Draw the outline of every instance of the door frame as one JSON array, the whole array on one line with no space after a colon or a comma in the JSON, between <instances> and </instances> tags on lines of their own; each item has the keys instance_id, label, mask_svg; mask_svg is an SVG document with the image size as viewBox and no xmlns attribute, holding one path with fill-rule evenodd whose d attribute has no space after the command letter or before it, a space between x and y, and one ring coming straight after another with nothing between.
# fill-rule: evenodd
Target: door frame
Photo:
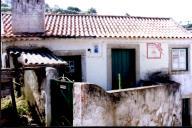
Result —
<instances>
[{"instance_id":1,"label":"door frame","mask_svg":"<svg viewBox=\"0 0 192 128\"><path fill-rule=\"evenodd\" d=\"M112 88L112 49L135 49L135 57L136 63L135 61L136 66L135 64L136 70L135 68L136 72L135 70L136 74L136 80L137 82L140 78L140 52L139 48L140 48L139 44L108 44L107 47L107 66L106 64L107 68L107 90L111 90Z\"/></svg>"},{"instance_id":2,"label":"door frame","mask_svg":"<svg viewBox=\"0 0 192 128\"><path fill-rule=\"evenodd\" d=\"M81 68L82 74L81 72L82 78L82 82L86 82L87 78L86 73L86 50L55 50L53 51L55 55L60 56L73 56L80 55L81 57Z\"/></svg>"}]
</instances>

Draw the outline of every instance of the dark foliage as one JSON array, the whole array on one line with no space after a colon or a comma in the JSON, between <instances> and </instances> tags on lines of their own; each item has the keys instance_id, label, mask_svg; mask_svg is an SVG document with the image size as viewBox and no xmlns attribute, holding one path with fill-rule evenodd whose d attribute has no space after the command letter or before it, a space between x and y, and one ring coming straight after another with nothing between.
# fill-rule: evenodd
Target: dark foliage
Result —
<instances>
[{"instance_id":1,"label":"dark foliage","mask_svg":"<svg viewBox=\"0 0 192 128\"><path fill-rule=\"evenodd\" d=\"M168 83L172 84L173 83L177 83L173 81L172 80L170 74L169 74L166 72L160 71L156 71L158 72L155 72L148 74L147 79L143 80L139 80L136 85L139 87L140 86L145 86L156 85L161 83L165 84Z\"/></svg>"},{"instance_id":2,"label":"dark foliage","mask_svg":"<svg viewBox=\"0 0 192 128\"><path fill-rule=\"evenodd\" d=\"M149 74L148 79L151 81L158 83L169 83L171 80L171 78L169 74L168 73L159 71L160 72L156 72Z\"/></svg>"}]
</instances>

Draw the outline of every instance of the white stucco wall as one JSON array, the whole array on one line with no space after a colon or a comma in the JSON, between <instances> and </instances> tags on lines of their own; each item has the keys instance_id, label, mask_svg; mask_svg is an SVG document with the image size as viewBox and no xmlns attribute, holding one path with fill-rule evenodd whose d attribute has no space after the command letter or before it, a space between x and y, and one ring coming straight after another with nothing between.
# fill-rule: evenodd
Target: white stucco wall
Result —
<instances>
[{"instance_id":1,"label":"white stucco wall","mask_svg":"<svg viewBox=\"0 0 192 128\"><path fill-rule=\"evenodd\" d=\"M188 46L189 50L188 48L189 52L188 50L189 55L188 62L188 68L189 68L188 72L186 72L174 73L172 76L174 80L180 83L181 83L182 87L181 85L182 96L185 97L189 97L187 96L192 94L192 41L190 40L191 41L187 41L179 42L180 41L171 42L170 45L174 45L179 46L179 45Z\"/></svg>"},{"instance_id":2,"label":"white stucco wall","mask_svg":"<svg viewBox=\"0 0 192 128\"><path fill-rule=\"evenodd\" d=\"M192 40L188 39L179 39L175 40L169 39L170 40L150 39L109 39L102 38L98 39L48 39L37 41L27 41L9 42L3 43L3 49L4 49L8 46L14 46L12 45L21 46L43 46L48 48L53 51L84 50L86 55L85 56L85 65L81 66L85 66L85 70L83 70L85 75L83 80L92 83L99 85L106 90L112 85L107 85L109 80L108 79L108 71L107 67L109 66L107 62L108 62L107 58L111 57L107 53L107 47L110 45L139 45L139 58L135 58L139 60L139 66L137 70L137 74L139 74L139 78L144 78L146 74L147 73L152 71L161 70L169 70L169 60L170 62L169 53L169 47L171 46L178 45L176 46L182 45L180 46L186 45L190 46L190 49L192 48ZM181 74L175 74L173 75L174 79L182 84L181 89L183 95L187 95L191 93L192 93L192 74L191 70L192 66L192 58L191 49L190 51L189 49L190 54L189 65L189 72L179 73ZM147 59L147 43L161 43L162 53L161 59ZM95 44L99 45L99 50L102 50L97 54L92 54L88 51L89 47L92 51Z\"/></svg>"},{"instance_id":3,"label":"white stucco wall","mask_svg":"<svg viewBox=\"0 0 192 128\"><path fill-rule=\"evenodd\" d=\"M167 71L168 69L168 64L169 60L168 62L169 56L168 51L168 47L167 43L161 43L161 48L163 49L161 57L161 59L147 59L147 49L146 47L147 43L143 43L141 44L140 45L140 63L141 61L140 67L141 71L140 75L142 76L140 76L143 80L145 77L147 72L151 72L156 71L161 69L162 71L162 69ZM150 42L151 44L151 41Z\"/></svg>"}]
</instances>

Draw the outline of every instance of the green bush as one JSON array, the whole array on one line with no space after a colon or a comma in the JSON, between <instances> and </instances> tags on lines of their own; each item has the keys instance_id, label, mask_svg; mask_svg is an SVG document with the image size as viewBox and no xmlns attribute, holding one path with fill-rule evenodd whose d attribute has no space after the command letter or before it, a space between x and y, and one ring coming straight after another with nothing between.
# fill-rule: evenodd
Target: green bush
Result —
<instances>
[{"instance_id":1,"label":"green bush","mask_svg":"<svg viewBox=\"0 0 192 128\"><path fill-rule=\"evenodd\" d=\"M26 101L23 97L18 97L20 98L16 98L16 100L17 112L19 116L26 115L30 115L29 108L29 107ZM5 99L4 97L1 101L1 107L2 111L11 110L12 109L12 105L11 98L7 97Z\"/></svg>"},{"instance_id":2,"label":"green bush","mask_svg":"<svg viewBox=\"0 0 192 128\"><path fill-rule=\"evenodd\" d=\"M26 100L22 97L18 98L16 98L16 101L17 111L19 115L30 115L29 108L29 107Z\"/></svg>"},{"instance_id":3,"label":"green bush","mask_svg":"<svg viewBox=\"0 0 192 128\"><path fill-rule=\"evenodd\" d=\"M2 111L6 109L11 109L12 106L11 99L8 97L4 98L2 98L1 101L1 107Z\"/></svg>"}]
</instances>

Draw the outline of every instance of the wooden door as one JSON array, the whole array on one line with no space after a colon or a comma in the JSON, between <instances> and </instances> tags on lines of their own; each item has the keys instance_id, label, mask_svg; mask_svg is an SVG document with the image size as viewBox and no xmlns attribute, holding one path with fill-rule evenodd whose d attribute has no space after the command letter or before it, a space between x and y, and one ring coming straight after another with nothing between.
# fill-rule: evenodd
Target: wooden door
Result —
<instances>
[{"instance_id":1,"label":"wooden door","mask_svg":"<svg viewBox=\"0 0 192 128\"><path fill-rule=\"evenodd\" d=\"M135 54L135 49L112 49L112 89L128 88L136 86L135 85L136 77Z\"/></svg>"}]
</instances>

